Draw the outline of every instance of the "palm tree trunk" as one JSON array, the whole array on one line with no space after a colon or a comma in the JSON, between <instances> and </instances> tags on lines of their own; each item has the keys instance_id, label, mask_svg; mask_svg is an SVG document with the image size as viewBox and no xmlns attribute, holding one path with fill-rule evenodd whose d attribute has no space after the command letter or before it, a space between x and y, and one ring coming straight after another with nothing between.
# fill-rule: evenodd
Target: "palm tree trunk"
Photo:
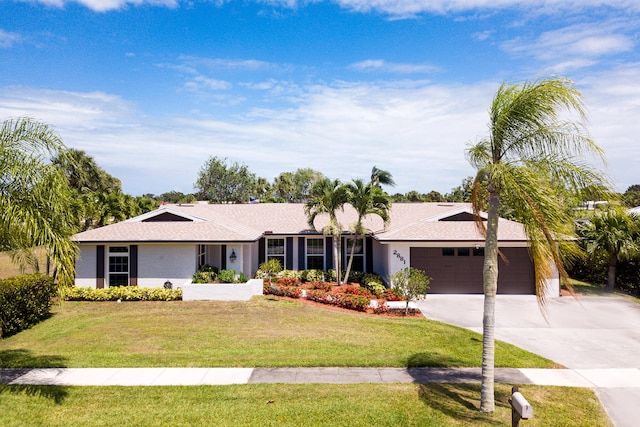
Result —
<instances>
[{"instance_id":1,"label":"palm tree trunk","mask_svg":"<svg viewBox=\"0 0 640 427\"><path fill-rule=\"evenodd\" d=\"M605 290L608 292L613 292L615 287L616 270L617 264L617 254L614 253L609 256L608 271L607 284Z\"/></svg>"},{"instance_id":2,"label":"palm tree trunk","mask_svg":"<svg viewBox=\"0 0 640 427\"><path fill-rule=\"evenodd\" d=\"M333 237L333 244L334 266L336 273L336 281L337 285L341 285L341 270L339 254L339 242L340 236L338 236L334 234Z\"/></svg>"},{"instance_id":3,"label":"palm tree trunk","mask_svg":"<svg viewBox=\"0 0 640 427\"><path fill-rule=\"evenodd\" d=\"M482 373L481 398L480 411L489 414L495 410L494 384L495 333L495 301L497 292L498 270L498 243L497 239L498 225L498 211L500 199L498 194L492 191L490 194L488 215L485 244L485 255L483 271L484 297L483 328Z\"/></svg>"},{"instance_id":4,"label":"palm tree trunk","mask_svg":"<svg viewBox=\"0 0 640 427\"><path fill-rule=\"evenodd\" d=\"M352 266L353 259L354 257L356 244L358 240L359 235L360 234L356 233L354 235L355 237L353 241L352 247L350 252L349 259L346 272L345 275L344 282L348 284L348 280Z\"/></svg>"}]
</instances>

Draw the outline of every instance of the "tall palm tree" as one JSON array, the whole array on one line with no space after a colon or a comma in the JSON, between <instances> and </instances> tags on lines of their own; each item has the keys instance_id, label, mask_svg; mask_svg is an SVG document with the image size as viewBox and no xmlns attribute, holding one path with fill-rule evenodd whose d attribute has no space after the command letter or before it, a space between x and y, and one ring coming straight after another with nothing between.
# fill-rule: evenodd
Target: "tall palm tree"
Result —
<instances>
[{"instance_id":1,"label":"tall palm tree","mask_svg":"<svg viewBox=\"0 0 640 427\"><path fill-rule=\"evenodd\" d=\"M486 224L478 220L478 225L485 234L485 257L483 271L484 295L481 412L494 412L494 353L495 299L497 291L498 267L498 240L499 210L502 204L509 207L513 218L522 223L530 243L529 251L534 265L536 291L539 303L544 304L545 283L557 271L563 279L567 277L560 255L560 250L573 242L555 237L573 233L564 195L587 187L604 188L607 183L601 172L587 165L584 155L593 155L603 160L602 150L590 139L581 121L565 121L560 118L561 113L571 112L581 119L586 118L581 95L570 80L563 78L546 78L537 81L514 84L502 84L493 99L490 110L490 136L467 149L468 160L477 170L472 189L472 205L477 219L480 213L482 188L484 184L488 193L488 216Z\"/></svg>"},{"instance_id":2,"label":"tall palm tree","mask_svg":"<svg viewBox=\"0 0 640 427\"><path fill-rule=\"evenodd\" d=\"M57 134L47 125L28 118L19 118L14 120L5 120L0 126L0 242L1 250L11 250L15 260L24 262L30 257L24 257L24 253L33 253L33 248L41 246L45 248L47 254L54 263L59 281L63 283L72 283L74 276L74 269L77 247L69 238L74 230L75 220L71 210L71 192L65 176L58 168L50 164L50 159L65 152L66 148Z\"/></svg>"},{"instance_id":3,"label":"tall palm tree","mask_svg":"<svg viewBox=\"0 0 640 427\"><path fill-rule=\"evenodd\" d=\"M363 219L369 215L377 215L383 220L385 227L389 222L390 218L389 213L391 206L391 197L379 187L375 186L370 183L365 183L360 179L354 179L352 182L346 185L348 192L348 203L353 206L357 214L357 222L351 226L354 238L345 275L344 281L347 282L350 274L355 253L356 243L360 237L365 235L369 232L362 224Z\"/></svg>"},{"instance_id":4,"label":"tall palm tree","mask_svg":"<svg viewBox=\"0 0 640 427\"><path fill-rule=\"evenodd\" d=\"M317 216L321 214L329 214L329 224L324 228L323 233L332 236L334 265L336 273L337 284L341 284L341 262L340 258L341 248L341 237L343 230L343 226L338 222L337 215L337 210L343 210L345 204L348 200L348 192L346 187L337 179L333 181L325 178L316 183L312 188L305 204L305 212L310 226L315 229L314 221Z\"/></svg>"},{"instance_id":5,"label":"tall palm tree","mask_svg":"<svg viewBox=\"0 0 640 427\"><path fill-rule=\"evenodd\" d=\"M371 173L370 183L375 186L379 187L382 185L388 185L392 187L396 185L391 173L387 171L379 169L375 166L373 166Z\"/></svg>"},{"instance_id":6,"label":"tall palm tree","mask_svg":"<svg viewBox=\"0 0 640 427\"><path fill-rule=\"evenodd\" d=\"M608 260L608 270L606 290L612 292L615 287L616 271L618 260L640 252L638 237L640 230L640 217L627 213L626 209L618 208L611 208L595 213L589 220L589 224L579 229L580 234L587 243L587 252L592 255L599 253L606 253Z\"/></svg>"}]
</instances>

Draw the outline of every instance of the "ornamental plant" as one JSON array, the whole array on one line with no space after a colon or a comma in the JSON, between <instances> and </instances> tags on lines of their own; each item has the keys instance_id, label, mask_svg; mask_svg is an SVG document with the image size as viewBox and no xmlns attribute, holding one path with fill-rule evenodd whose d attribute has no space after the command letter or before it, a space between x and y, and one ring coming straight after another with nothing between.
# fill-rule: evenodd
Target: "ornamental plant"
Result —
<instances>
[{"instance_id":1,"label":"ornamental plant","mask_svg":"<svg viewBox=\"0 0 640 427\"><path fill-rule=\"evenodd\" d=\"M409 302L412 301L424 298L429 287L430 279L423 271L412 267L407 267L400 270L390 277L390 282L395 292L403 297L406 302L405 311L405 315L408 315L409 307Z\"/></svg>"}]
</instances>

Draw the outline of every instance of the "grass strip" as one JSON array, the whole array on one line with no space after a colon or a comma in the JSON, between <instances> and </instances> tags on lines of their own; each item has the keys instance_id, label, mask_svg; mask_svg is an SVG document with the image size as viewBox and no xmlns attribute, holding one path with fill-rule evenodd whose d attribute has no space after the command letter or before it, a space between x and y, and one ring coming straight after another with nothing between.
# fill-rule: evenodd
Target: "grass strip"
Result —
<instances>
[{"instance_id":1,"label":"grass strip","mask_svg":"<svg viewBox=\"0 0 640 427\"><path fill-rule=\"evenodd\" d=\"M0 426L111 426L115 425L176 426L216 425L221 426L340 426L510 426L511 414L507 400L510 395L510 386L500 384L496 385L496 412L489 415L478 412L480 384L428 384L286 385L260 384L256 385L181 387L63 387L41 386L0 386ZM611 425L592 390L576 388L524 386L520 388L534 408L534 418L526 421L526 426L582 426L587 419L590 425L606 426Z\"/></svg>"}]
</instances>

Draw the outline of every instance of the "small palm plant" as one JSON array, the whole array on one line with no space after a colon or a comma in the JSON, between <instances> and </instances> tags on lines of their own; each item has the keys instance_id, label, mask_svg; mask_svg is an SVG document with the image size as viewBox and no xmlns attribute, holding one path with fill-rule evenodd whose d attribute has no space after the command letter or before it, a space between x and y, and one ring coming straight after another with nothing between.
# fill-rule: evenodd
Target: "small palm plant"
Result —
<instances>
[{"instance_id":1,"label":"small palm plant","mask_svg":"<svg viewBox=\"0 0 640 427\"><path fill-rule=\"evenodd\" d=\"M282 267L279 261L275 258L272 258L267 261L260 264L259 269L268 277L269 281L269 287L271 287L272 282L272 278L282 271Z\"/></svg>"}]
</instances>

